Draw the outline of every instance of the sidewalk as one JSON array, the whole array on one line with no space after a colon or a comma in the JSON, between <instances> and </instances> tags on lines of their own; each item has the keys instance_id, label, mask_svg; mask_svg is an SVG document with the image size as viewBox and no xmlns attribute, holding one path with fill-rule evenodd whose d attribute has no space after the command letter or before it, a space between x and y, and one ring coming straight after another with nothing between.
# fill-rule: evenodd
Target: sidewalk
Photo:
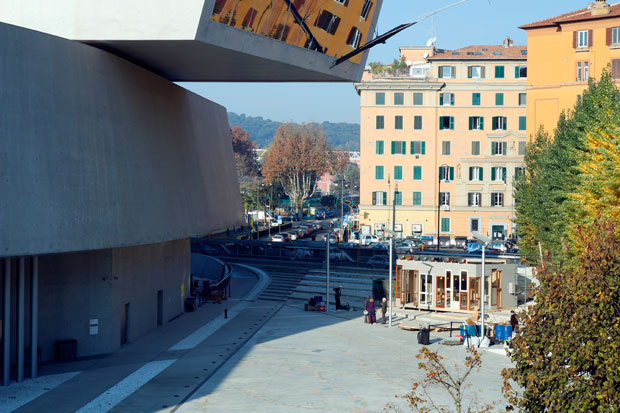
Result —
<instances>
[{"instance_id":1,"label":"sidewalk","mask_svg":"<svg viewBox=\"0 0 620 413\"><path fill-rule=\"evenodd\" d=\"M106 357L71 362L55 363L41 366L39 378L0 388L0 412L8 412L20 408L23 412L48 411L50 406L54 406L54 411L78 411L125 379L131 377L135 384L153 377L200 344L209 345L213 340L212 334L234 318L243 307L249 306L251 302L245 300L255 298L269 281L268 277L250 273L245 269L236 268L236 275L231 282L231 297L220 304L210 303L197 308L195 312L185 313L173 321L152 331L138 340L124 346L118 351ZM91 405L86 411L106 411ZM112 398L124 395L116 389L112 393ZM228 318L224 319L224 309L228 309Z\"/></svg>"}]
</instances>

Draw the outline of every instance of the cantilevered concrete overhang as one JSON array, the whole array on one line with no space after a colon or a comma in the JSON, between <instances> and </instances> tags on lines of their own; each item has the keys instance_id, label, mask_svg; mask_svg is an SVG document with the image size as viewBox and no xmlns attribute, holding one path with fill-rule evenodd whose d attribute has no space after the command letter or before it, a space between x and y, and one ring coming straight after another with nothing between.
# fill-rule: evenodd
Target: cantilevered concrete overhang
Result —
<instances>
[{"instance_id":1,"label":"cantilevered concrete overhang","mask_svg":"<svg viewBox=\"0 0 620 413\"><path fill-rule=\"evenodd\" d=\"M0 21L86 43L108 51L172 81L258 81L281 82L298 81L337 82L360 81L367 58L367 52L362 55L358 63L348 61L333 68L334 56L281 41L268 36L233 27L212 19L215 0L107 0L103 2L90 0L4 0L0 4ZM375 0L371 14L368 34L374 32L382 0ZM339 37L346 41L345 24L357 24L351 16L343 17ZM317 15L309 15L307 22L311 31L321 31L311 24ZM290 18L290 27L298 27ZM250 0L238 0L239 4ZM363 0L351 0L352 4Z\"/></svg>"}]
</instances>

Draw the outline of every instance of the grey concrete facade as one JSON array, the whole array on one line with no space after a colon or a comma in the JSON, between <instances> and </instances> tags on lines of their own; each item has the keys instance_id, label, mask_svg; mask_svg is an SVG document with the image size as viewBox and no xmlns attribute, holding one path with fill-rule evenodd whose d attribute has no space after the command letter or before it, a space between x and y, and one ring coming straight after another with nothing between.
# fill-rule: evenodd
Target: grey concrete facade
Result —
<instances>
[{"instance_id":1,"label":"grey concrete facade","mask_svg":"<svg viewBox=\"0 0 620 413\"><path fill-rule=\"evenodd\" d=\"M0 126L0 256L17 256L112 248L152 243L223 230L243 224L243 214L225 108L200 97L124 60L93 47L0 23L0 85Z\"/></svg>"}]
</instances>

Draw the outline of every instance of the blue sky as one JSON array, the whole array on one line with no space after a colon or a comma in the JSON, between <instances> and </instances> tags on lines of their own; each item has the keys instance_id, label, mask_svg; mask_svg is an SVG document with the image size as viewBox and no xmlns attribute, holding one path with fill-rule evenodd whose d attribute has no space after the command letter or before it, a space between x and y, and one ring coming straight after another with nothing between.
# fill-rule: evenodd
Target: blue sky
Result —
<instances>
[{"instance_id":1,"label":"blue sky","mask_svg":"<svg viewBox=\"0 0 620 413\"><path fill-rule=\"evenodd\" d=\"M518 26L588 6L589 0L471 0L466 3L445 11L398 34L383 44L371 49L368 62L377 61L390 64L398 55L400 46L423 46L430 37L437 36L437 47L451 49L477 44L500 44L505 36L509 36L518 44L526 44L526 33ZM348 122L359 123L359 98L351 83L183 83L181 85L211 100L223 105L230 111L251 116L260 116L278 121L311 122ZM455 2L457 0L384 0L378 23L378 33L383 33L400 24L412 21L431 11ZM299 102L293 106L290 102Z\"/></svg>"}]
</instances>

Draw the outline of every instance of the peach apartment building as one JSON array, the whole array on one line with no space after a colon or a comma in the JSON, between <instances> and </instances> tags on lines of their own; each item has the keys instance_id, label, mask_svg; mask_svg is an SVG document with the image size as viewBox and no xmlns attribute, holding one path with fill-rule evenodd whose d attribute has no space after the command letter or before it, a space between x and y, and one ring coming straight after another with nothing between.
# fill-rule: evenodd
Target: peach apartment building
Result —
<instances>
[{"instance_id":1,"label":"peach apartment building","mask_svg":"<svg viewBox=\"0 0 620 413\"><path fill-rule=\"evenodd\" d=\"M481 45L452 50L438 50L432 47L404 47L400 49L408 64L409 72L399 75L372 74L368 70L360 83L355 84L361 103L360 223L362 232L382 235L382 227L394 228L402 237L414 235L431 235L436 238L438 225L441 231L440 237L470 236L473 231L479 231L500 240L513 233L513 180L522 169L526 142L526 106L527 50L525 46L515 46L508 37L502 45ZM393 202L396 206L395 223L392 217Z\"/></svg>"},{"instance_id":2,"label":"peach apartment building","mask_svg":"<svg viewBox=\"0 0 620 413\"><path fill-rule=\"evenodd\" d=\"M554 130L561 112L571 108L578 102L585 88L589 77L599 78L604 68L610 66L612 77L620 83L620 3L610 5L605 0L598 0L586 8L536 22L521 26L528 34L528 60L529 76L527 80L528 105L527 109L528 123L527 135L530 139L541 125L549 132Z\"/></svg>"}]
</instances>

